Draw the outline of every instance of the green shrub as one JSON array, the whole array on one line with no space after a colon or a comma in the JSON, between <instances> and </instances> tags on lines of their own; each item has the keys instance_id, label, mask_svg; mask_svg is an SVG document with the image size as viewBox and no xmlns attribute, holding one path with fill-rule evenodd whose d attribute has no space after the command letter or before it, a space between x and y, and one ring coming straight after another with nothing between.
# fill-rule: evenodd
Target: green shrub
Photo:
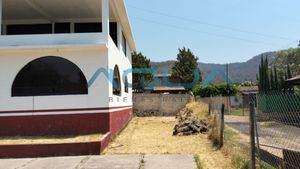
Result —
<instances>
[{"instance_id":1,"label":"green shrub","mask_svg":"<svg viewBox=\"0 0 300 169\"><path fill-rule=\"evenodd\" d=\"M234 85L228 85L225 83L221 83L219 84L215 84L217 85L212 84L207 86L200 85L200 84L194 87L193 91L194 95L204 97L224 96L229 96L237 94L239 92L238 88Z\"/></svg>"}]
</instances>

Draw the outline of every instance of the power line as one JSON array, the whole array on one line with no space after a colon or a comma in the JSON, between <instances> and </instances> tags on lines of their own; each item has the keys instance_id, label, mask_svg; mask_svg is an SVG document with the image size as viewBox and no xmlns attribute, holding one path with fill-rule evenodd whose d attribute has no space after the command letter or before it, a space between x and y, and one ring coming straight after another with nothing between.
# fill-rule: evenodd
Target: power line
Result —
<instances>
[{"instance_id":1,"label":"power line","mask_svg":"<svg viewBox=\"0 0 300 169\"><path fill-rule=\"evenodd\" d=\"M281 46L280 49L285 49L298 42L298 38L297 40L294 40L286 45ZM299 45L297 46L300 46L300 42L299 40Z\"/></svg>"},{"instance_id":2,"label":"power line","mask_svg":"<svg viewBox=\"0 0 300 169\"><path fill-rule=\"evenodd\" d=\"M179 16L172 15L160 12L146 9L140 8L129 4L128 6L135 9L145 12L159 15L163 16L180 20L192 22L194 23L195 22L199 24L205 25L222 29L226 29L228 30L235 31L248 34L251 34L263 37L278 39L288 40L292 40L290 38L278 36L265 34L260 33L246 30L241 30L243 29L236 28L220 25L209 23L194 19L188 18L183 17Z\"/></svg>"},{"instance_id":3,"label":"power line","mask_svg":"<svg viewBox=\"0 0 300 169\"><path fill-rule=\"evenodd\" d=\"M257 41L246 39L243 38L230 36L222 34L218 34L214 33L201 31L197 29L186 27L170 24L159 22L143 18L132 16L131 17L131 18L147 23L152 23L161 26L169 27L174 29L183 30L187 30L192 31L203 34L212 36L225 38L237 40L243 41L251 43L259 43L271 45L276 45L276 44L261 42L263 41Z\"/></svg>"}]
</instances>

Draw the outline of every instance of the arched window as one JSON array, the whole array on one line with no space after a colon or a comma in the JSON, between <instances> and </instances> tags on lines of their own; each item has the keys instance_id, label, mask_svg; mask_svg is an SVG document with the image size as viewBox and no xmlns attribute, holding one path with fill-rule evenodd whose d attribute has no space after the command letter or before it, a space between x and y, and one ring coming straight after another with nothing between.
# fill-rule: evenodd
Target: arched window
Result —
<instances>
[{"instance_id":1,"label":"arched window","mask_svg":"<svg viewBox=\"0 0 300 169\"><path fill-rule=\"evenodd\" d=\"M22 68L20 72L17 75L13 83L12 88L12 96L39 96L62 95L67 95L88 94L88 86L87 81L82 71L73 63L61 57L50 56L35 59Z\"/></svg>"},{"instance_id":2,"label":"arched window","mask_svg":"<svg viewBox=\"0 0 300 169\"><path fill-rule=\"evenodd\" d=\"M128 85L128 79L126 75L125 80L125 92L128 93L129 92Z\"/></svg>"},{"instance_id":3,"label":"arched window","mask_svg":"<svg viewBox=\"0 0 300 169\"><path fill-rule=\"evenodd\" d=\"M113 94L116 95L121 95L121 88L120 75L118 66L117 65L114 67L114 71L113 84Z\"/></svg>"}]
</instances>

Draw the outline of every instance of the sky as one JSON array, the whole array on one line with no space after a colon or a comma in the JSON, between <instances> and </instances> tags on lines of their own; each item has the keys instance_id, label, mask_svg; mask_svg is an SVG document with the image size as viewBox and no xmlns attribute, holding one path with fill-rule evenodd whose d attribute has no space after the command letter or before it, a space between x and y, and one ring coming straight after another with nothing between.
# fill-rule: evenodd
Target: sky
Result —
<instances>
[{"instance_id":1,"label":"sky","mask_svg":"<svg viewBox=\"0 0 300 169\"><path fill-rule=\"evenodd\" d=\"M153 61L158 61L175 60L178 52L178 48L187 47L198 57L200 62L211 63L223 63L244 62L261 53L271 51L275 51L297 46L300 39L300 0L126 0L127 9L129 16L138 52L141 52Z\"/></svg>"}]
</instances>

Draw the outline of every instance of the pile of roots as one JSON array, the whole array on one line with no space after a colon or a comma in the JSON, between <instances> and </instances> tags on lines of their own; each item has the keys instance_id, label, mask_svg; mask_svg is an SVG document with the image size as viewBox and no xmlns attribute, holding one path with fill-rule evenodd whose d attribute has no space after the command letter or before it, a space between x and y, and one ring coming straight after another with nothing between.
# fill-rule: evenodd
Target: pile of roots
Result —
<instances>
[{"instance_id":1,"label":"pile of roots","mask_svg":"<svg viewBox=\"0 0 300 169\"><path fill-rule=\"evenodd\" d=\"M202 120L194 116L193 117L193 113L190 109L186 108L182 110L177 117L179 119L177 124L175 126L173 131L173 135L177 135L180 136L182 135L185 136L200 133L207 133L209 129L207 120Z\"/></svg>"}]
</instances>

